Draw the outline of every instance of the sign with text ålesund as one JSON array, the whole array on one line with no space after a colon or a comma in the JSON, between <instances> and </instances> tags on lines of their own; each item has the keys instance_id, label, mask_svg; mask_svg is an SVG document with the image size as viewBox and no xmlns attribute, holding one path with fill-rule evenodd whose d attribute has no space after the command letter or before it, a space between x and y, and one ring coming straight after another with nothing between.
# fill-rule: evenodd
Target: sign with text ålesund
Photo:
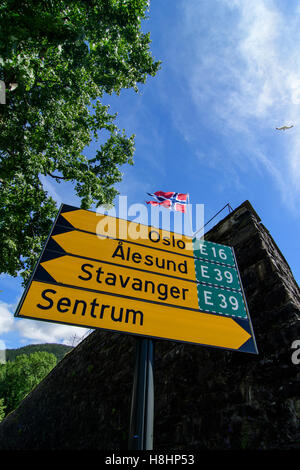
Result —
<instances>
[{"instance_id":1,"label":"sign with text \u00e5lesund","mask_svg":"<svg viewBox=\"0 0 300 470\"><path fill-rule=\"evenodd\" d=\"M39 260L14 316L121 332L155 338L187 342L257 354L255 339L234 253L231 247L189 237L149 226L62 204Z\"/></svg>"}]
</instances>

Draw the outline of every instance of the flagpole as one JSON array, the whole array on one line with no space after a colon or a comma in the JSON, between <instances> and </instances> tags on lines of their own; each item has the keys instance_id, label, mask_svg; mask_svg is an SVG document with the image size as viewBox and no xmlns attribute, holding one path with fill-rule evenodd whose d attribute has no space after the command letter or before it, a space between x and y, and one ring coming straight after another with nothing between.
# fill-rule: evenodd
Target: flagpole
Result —
<instances>
[{"instance_id":1,"label":"flagpole","mask_svg":"<svg viewBox=\"0 0 300 470\"><path fill-rule=\"evenodd\" d=\"M192 239L193 237L193 233L192 222L190 216L189 210L187 212L187 213L190 226L191 234ZM188 210L190 205L190 196L188 192L187 194L188 206Z\"/></svg>"},{"instance_id":2,"label":"flagpole","mask_svg":"<svg viewBox=\"0 0 300 470\"><path fill-rule=\"evenodd\" d=\"M196 231L194 235L195 235L201 230L209 223L221 212L227 207L229 208L229 213L230 211L230 207L232 211L232 209L229 203L228 203L220 210L209 220L198 230Z\"/></svg>"}]
</instances>

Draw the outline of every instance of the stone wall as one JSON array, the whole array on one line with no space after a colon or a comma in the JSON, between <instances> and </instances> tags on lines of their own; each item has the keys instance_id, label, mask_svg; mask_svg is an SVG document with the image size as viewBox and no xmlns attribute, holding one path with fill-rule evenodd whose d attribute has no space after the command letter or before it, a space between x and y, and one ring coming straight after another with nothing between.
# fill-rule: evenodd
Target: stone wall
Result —
<instances>
[{"instance_id":1,"label":"stone wall","mask_svg":"<svg viewBox=\"0 0 300 470\"><path fill-rule=\"evenodd\" d=\"M175 342L155 340L155 400L154 449L167 450L192 449L285 449L300 448L300 366L291 361L293 340L300 339L300 293L291 271L275 242L247 200L206 234L206 240L233 246L236 256L248 304L259 353L256 355ZM127 449L131 395L135 355L135 336L98 331L91 334L62 360L51 372L0 425L0 449Z\"/></svg>"}]
</instances>

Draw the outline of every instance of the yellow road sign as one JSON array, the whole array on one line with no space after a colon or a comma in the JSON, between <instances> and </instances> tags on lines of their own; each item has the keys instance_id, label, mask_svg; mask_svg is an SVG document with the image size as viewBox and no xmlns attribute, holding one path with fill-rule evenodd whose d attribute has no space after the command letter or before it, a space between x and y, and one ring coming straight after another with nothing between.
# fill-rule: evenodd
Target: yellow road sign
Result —
<instances>
[{"instance_id":1,"label":"yellow road sign","mask_svg":"<svg viewBox=\"0 0 300 470\"><path fill-rule=\"evenodd\" d=\"M152 272L186 279L195 280L195 266L193 257L181 256L163 251L149 248L124 241L120 241L113 239L100 237L90 233L74 230L52 236L52 239L67 253L84 257L103 261Z\"/></svg>"},{"instance_id":2,"label":"yellow road sign","mask_svg":"<svg viewBox=\"0 0 300 470\"><path fill-rule=\"evenodd\" d=\"M78 287L88 289L146 300L175 305L190 308L198 309L197 283L160 275L153 273L150 277L148 272L128 268L104 263L67 255L57 257L56 253L47 253L47 258L53 258L40 263L40 264L53 279L55 282Z\"/></svg>"},{"instance_id":3,"label":"yellow road sign","mask_svg":"<svg viewBox=\"0 0 300 470\"><path fill-rule=\"evenodd\" d=\"M252 336L234 320L227 317L208 314L199 311L189 310L115 296L41 282L33 281L19 309L18 316L93 328L99 328L141 335L213 346L236 350L242 347Z\"/></svg>"},{"instance_id":4,"label":"yellow road sign","mask_svg":"<svg viewBox=\"0 0 300 470\"><path fill-rule=\"evenodd\" d=\"M115 221L120 233L114 234L110 226L108 233L99 228L98 221L104 220L95 213L62 205L28 285L18 306L15 316L116 331L134 334L207 345L258 354L247 308L242 311L240 305L242 291L227 288L227 284L233 283L233 268L207 260L197 260L198 252L187 251L188 240L182 244L166 232L148 227L142 243L130 234L126 240L120 232L121 218ZM223 262L225 250L219 246L210 245L211 251L215 248ZM208 249L206 244L198 257L204 256ZM198 279L196 280L195 264L198 270Z\"/></svg>"},{"instance_id":5,"label":"yellow road sign","mask_svg":"<svg viewBox=\"0 0 300 470\"><path fill-rule=\"evenodd\" d=\"M81 230L108 237L118 239L125 240L148 246L154 248L166 250L175 253L193 256L193 249L192 238L181 234L164 230L138 223L86 210L73 208L73 210L68 210L61 213L62 220L60 223L64 224L63 219L65 219L70 225L76 229Z\"/></svg>"}]
</instances>

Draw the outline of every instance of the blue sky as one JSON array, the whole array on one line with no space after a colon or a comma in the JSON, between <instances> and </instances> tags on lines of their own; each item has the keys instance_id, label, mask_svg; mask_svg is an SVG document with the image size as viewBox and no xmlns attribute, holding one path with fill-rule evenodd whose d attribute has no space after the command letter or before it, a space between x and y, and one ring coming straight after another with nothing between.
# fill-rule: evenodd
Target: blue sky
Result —
<instances>
[{"instance_id":1,"label":"blue sky","mask_svg":"<svg viewBox=\"0 0 300 470\"><path fill-rule=\"evenodd\" d=\"M208 220L229 202L233 209L248 199L273 237L290 266L298 284L300 279L299 257L300 199L300 110L300 32L299 23L300 7L298 1L258 0L250 3L243 0L152 0L148 19L143 25L144 31L150 31L152 42L151 49L155 58L162 61L162 67L155 78L150 77L138 94L130 90L123 91L120 96L105 96L105 103L110 103L112 112L118 112L118 126L126 130L127 135L136 134L135 166L123 166L124 177L118 188L122 196L128 196L128 206L147 200L146 192L167 191L189 192L191 204L204 204L204 221ZM39 342L54 342L69 343L86 333L86 329L15 318L13 314L23 291L20 278L0 275L0 338L8 348ZM71 184L55 184L49 179L44 178L44 186L58 202L79 206L79 200L75 197ZM276 127L294 124L293 129L279 132ZM96 146L92 145L86 152L92 156ZM115 207L118 215L118 199Z\"/></svg>"}]
</instances>

